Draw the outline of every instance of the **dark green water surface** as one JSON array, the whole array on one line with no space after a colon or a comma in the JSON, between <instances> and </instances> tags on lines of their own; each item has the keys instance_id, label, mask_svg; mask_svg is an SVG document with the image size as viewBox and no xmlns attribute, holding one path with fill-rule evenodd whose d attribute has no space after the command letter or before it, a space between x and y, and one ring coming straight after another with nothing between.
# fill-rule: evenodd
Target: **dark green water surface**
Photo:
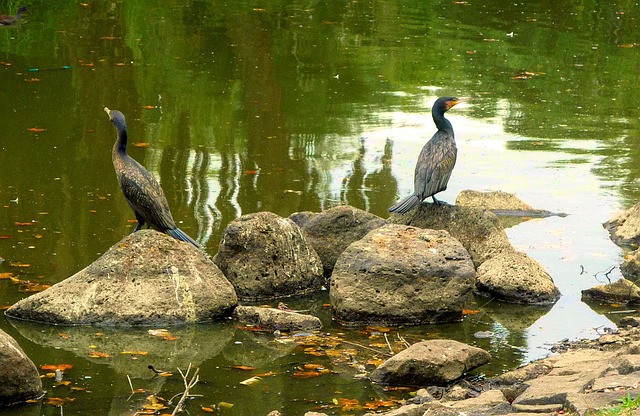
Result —
<instances>
[{"instance_id":1,"label":"dark green water surface","mask_svg":"<svg viewBox=\"0 0 640 416\"><path fill-rule=\"evenodd\" d=\"M230 415L264 415L277 408L286 416L317 409L333 414L364 414L364 409L341 410L340 399L357 399L361 405L375 400L408 397L404 391L386 391L361 378L370 357L384 358L380 344L436 338L454 338L489 350L495 359L476 374L494 375L549 354L549 345L565 338L593 337L606 326L614 326L606 307L591 307L580 301L580 290L607 281L604 273L621 262L621 250L611 243L601 223L640 199L639 120L640 10L634 1L396 1L93 1L31 1L19 26L0 29L0 237L0 272L37 283L53 284L84 268L133 229L133 214L118 189L110 154L116 133L102 107L120 110L126 115L130 134L130 154L160 178L177 223L214 255L227 222L243 214L269 210L283 216L305 210L318 211L340 204L350 204L386 218L388 207L411 191L414 163L421 146L434 132L429 106L441 94L472 99L447 113L457 134L459 161L442 200L452 203L462 189L509 191L539 209L569 214L565 216L530 220L506 231L515 246L542 263L564 295L552 308L513 306L481 299L469 307L482 311L456 324L394 329L385 338L375 330L349 330L332 323L325 292L286 302L319 315L325 323L324 340L283 339L238 329L230 322L172 329L178 340L161 340L140 329L59 328L0 319L0 328L13 335L36 364L74 364L64 377L73 384L56 386L50 377L43 380L48 397L73 398L61 408L41 402L2 412L13 415L133 415L151 393L169 398L184 389L175 367L199 366L201 376L189 414L210 414L199 409L227 401L235 406L215 412ZM0 305L9 305L29 295L22 285L0 278ZM341 357L310 355L308 348L331 339L349 340ZM322 364L332 372L312 379L293 376L304 363ZM161 379L145 368L150 363L175 375ZM269 372L275 373L248 387L239 381ZM18 2L3 2L3 12L16 11ZM90 357L92 351L110 351L110 358ZM134 387L148 390L130 397L129 376ZM493 331L490 338L474 338L476 331ZM124 355L122 351L146 351L146 356ZM256 367L248 371L232 369L235 364Z\"/></svg>"}]
</instances>

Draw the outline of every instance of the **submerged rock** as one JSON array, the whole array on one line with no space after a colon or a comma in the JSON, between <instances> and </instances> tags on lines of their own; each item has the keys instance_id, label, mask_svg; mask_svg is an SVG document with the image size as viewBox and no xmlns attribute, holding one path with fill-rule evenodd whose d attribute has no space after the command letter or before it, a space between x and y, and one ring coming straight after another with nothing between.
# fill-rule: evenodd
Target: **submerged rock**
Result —
<instances>
[{"instance_id":1,"label":"submerged rock","mask_svg":"<svg viewBox=\"0 0 640 416\"><path fill-rule=\"evenodd\" d=\"M331 280L330 297L335 319L344 324L413 324L459 320L462 316L462 310L472 289L475 275L472 261L463 246L445 231L426 230L414 227L395 224L389 224L372 231L362 239L353 243L345 250L336 263Z\"/></svg>"},{"instance_id":2,"label":"submerged rock","mask_svg":"<svg viewBox=\"0 0 640 416\"><path fill-rule=\"evenodd\" d=\"M125 237L89 266L46 290L19 301L6 311L6 315L12 318L62 325L171 325L211 321L229 314L238 301L233 287L218 268L203 253L192 246L152 230L141 230Z\"/></svg>"},{"instance_id":3,"label":"submerged rock","mask_svg":"<svg viewBox=\"0 0 640 416\"><path fill-rule=\"evenodd\" d=\"M337 260L341 253L352 243L362 238L370 231L386 224L386 220L365 211L346 205L340 205L319 213L295 213L290 218L299 225L307 240L319 255L323 265L325 276L330 276Z\"/></svg>"},{"instance_id":4,"label":"submerged rock","mask_svg":"<svg viewBox=\"0 0 640 416\"><path fill-rule=\"evenodd\" d=\"M583 290L582 291L583 298L594 300L601 302L624 304L640 304L640 288L634 283L624 278L622 278L614 282Z\"/></svg>"},{"instance_id":5,"label":"submerged rock","mask_svg":"<svg viewBox=\"0 0 640 416\"><path fill-rule=\"evenodd\" d=\"M288 311L272 308L268 308L253 306L237 306L233 313L233 317L239 321L251 325L256 325L266 329L286 331L305 330L314 330L322 328L322 324L319 318L313 316L295 312L296 311Z\"/></svg>"},{"instance_id":6,"label":"submerged rock","mask_svg":"<svg viewBox=\"0 0 640 416\"><path fill-rule=\"evenodd\" d=\"M0 329L0 367L3 371L0 371L0 406L6 406L24 402L28 400L38 398L44 394L39 373L35 365L26 355L22 349L12 337Z\"/></svg>"},{"instance_id":7,"label":"submerged rock","mask_svg":"<svg viewBox=\"0 0 640 416\"><path fill-rule=\"evenodd\" d=\"M233 285L240 299L247 301L271 299L307 293L322 288L322 264L316 252L307 242L300 229L293 221L269 212L259 212L240 217L229 223L224 231L219 250L213 260Z\"/></svg>"},{"instance_id":8,"label":"submerged rock","mask_svg":"<svg viewBox=\"0 0 640 416\"><path fill-rule=\"evenodd\" d=\"M440 339L419 342L385 361L371 373L370 377L372 381L383 384L411 386L445 385L459 378L467 372L491 361L491 355L482 349L451 340Z\"/></svg>"}]
</instances>

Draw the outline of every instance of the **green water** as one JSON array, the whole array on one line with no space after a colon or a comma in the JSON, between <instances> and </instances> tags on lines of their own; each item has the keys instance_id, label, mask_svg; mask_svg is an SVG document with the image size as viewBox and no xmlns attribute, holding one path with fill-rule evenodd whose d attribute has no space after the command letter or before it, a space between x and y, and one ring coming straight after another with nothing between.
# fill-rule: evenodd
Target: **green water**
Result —
<instances>
[{"instance_id":1,"label":"green water","mask_svg":"<svg viewBox=\"0 0 640 416\"><path fill-rule=\"evenodd\" d=\"M131 142L145 145L128 151L159 178L180 227L203 244L208 254L215 254L224 226L239 215L268 210L283 216L302 210L319 211L344 202L386 218L388 207L411 190L415 157L434 130L429 106L439 94L472 98L448 113L457 135L460 158L443 199L451 203L462 189L509 191L536 207L570 215L528 221L507 231L514 245L539 261L554 279L564 296L551 308L529 308L479 300L473 307L483 311L456 324L400 329L389 334L390 341L450 337L488 349L495 359L479 372L492 375L548 354L549 344L564 338L593 337L602 326L613 326L606 309L592 308L580 301L580 290L607 281L602 272L621 262L621 251L610 242L600 224L639 199L638 87L640 11L634 2L381 1L232 1L49 2L33 0L18 27L0 29L0 112L3 116L0 155L0 272L12 272L20 279L51 285L82 269L133 229L131 212L119 191L109 156L116 132L102 108L118 109L127 116ZM233 415L261 415L278 408L286 415L298 415L341 398L368 400L407 397L405 392L387 392L358 377L358 366L373 352L355 347L359 354L348 362L306 354L303 345L275 342L273 334L256 334L235 328L232 322L176 329L177 341L156 340L142 330L105 330L49 327L9 321L2 317L0 327L15 337L36 364L73 363L66 375L73 385L53 387L53 379L43 379L48 397L73 397L63 408L64 415L104 414L129 416L139 409L148 393L131 396L127 374L135 386L168 398L183 390L180 377L158 378L145 368L149 363L173 373L191 363L200 367L201 381L194 390L191 414L208 414L198 409L225 401L235 405L218 413ZM325 334L362 345L381 342L381 336L332 325L325 292L288 303L322 316ZM6 278L0 281L0 305L9 305L29 294ZM328 367L333 373L310 379L294 378L295 367L316 361ZM17 415L60 415L62 410L49 404L34 404L2 412ZM248 377L272 371L276 373L249 387L239 383ZM149 355L135 358L118 352L144 349ZM90 351L110 350L110 358L91 358ZM492 338L475 339L474 331L494 331ZM247 373L229 368L235 364L256 367ZM5 12L17 10L18 2L3 5ZM322 410L338 414L340 408Z\"/></svg>"}]
</instances>

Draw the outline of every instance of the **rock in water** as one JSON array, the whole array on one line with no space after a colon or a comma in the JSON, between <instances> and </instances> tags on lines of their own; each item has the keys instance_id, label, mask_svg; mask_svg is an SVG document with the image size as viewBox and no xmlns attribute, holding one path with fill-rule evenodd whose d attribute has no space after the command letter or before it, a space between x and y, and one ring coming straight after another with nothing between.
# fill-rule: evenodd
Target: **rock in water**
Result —
<instances>
[{"instance_id":1,"label":"rock in water","mask_svg":"<svg viewBox=\"0 0 640 416\"><path fill-rule=\"evenodd\" d=\"M269 212L259 212L242 216L229 223L224 231L218 252L214 258L214 261L233 285L240 299L246 301L271 299L307 293L322 288L322 264L316 252L307 242L300 229L293 221Z\"/></svg>"},{"instance_id":2,"label":"rock in water","mask_svg":"<svg viewBox=\"0 0 640 416\"><path fill-rule=\"evenodd\" d=\"M288 311L272 308L268 308L253 306L237 306L233 313L233 317L241 322L251 325L256 325L262 328L274 330L289 331L316 330L322 328L322 324L319 318L314 316L300 313L293 311Z\"/></svg>"},{"instance_id":3,"label":"rock in water","mask_svg":"<svg viewBox=\"0 0 640 416\"><path fill-rule=\"evenodd\" d=\"M445 231L426 230L405 225L389 224L372 231L362 239L352 244L345 250L336 263L331 280L330 296L335 318L340 322L348 325L371 324L415 324L461 320L463 308L474 284L475 271L470 256L461 244Z\"/></svg>"},{"instance_id":4,"label":"rock in water","mask_svg":"<svg viewBox=\"0 0 640 416\"><path fill-rule=\"evenodd\" d=\"M430 340L419 342L415 344L384 362L372 372L370 377L372 381L383 384L410 386L444 385L461 377L466 372L490 362L491 355L482 349L452 340Z\"/></svg>"},{"instance_id":5,"label":"rock in water","mask_svg":"<svg viewBox=\"0 0 640 416\"><path fill-rule=\"evenodd\" d=\"M545 305L555 303L560 298L560 292L554 283L551 277L535 260L520 252L506 250L486 261L477 269L476 289L479 294L489 296L505 302Z\"/></svg>"},{"instance_id":6,"label":"rock in water","mask_svg":"<svg viewBox=\"0 0 640 416\"><path fill-rule=\"evenodd\" d=\"M38 370L34 364L27 356L15 340L4 331L0 330L0 368L3 368L0 372L0 407L23 402L30 399L34 399L44 394L41 381Z\"/></svg>"},{"instance_id":7,"label":"rock in water","mask_svg":"<svg viewBox=\"0 0 640 416\"><path fill-rule=\"evenodd\" d=\"M296 213L289 217L299 225L307 240L317 252L322 262L325 276L330 276L332 272L337 259L344 250L352 243L362 238L369 232L385 224L386 220L365 211L346 205L340 205L319 213Z\"/></svg>"},{"instance_id":8,"label":"rock in water","mask_svg":"<svg viewBox=\"0 0 640 416\"><path fill-rule=\"evenodd\" d=\"M65 325L171 325L211 321L229 314L237 304L237 297L232 286L215 264L196 248L153 230L141 230L127 236L89 266L46 290L19 301L6 311L7 316L18 319Z\"/></svg>"},{"instance_id":9,"label":"rock in water","mask_svg":"<svg viewBox=\"0 0 640 416\"><path fill-rule=\"evenodd\" d=\"M603 224L604 228L610 233L610 237L614 243L620 246L639 245L640 243L640 202L634 206L617 214L615 217Z\"/></svg>"}]
</instances>

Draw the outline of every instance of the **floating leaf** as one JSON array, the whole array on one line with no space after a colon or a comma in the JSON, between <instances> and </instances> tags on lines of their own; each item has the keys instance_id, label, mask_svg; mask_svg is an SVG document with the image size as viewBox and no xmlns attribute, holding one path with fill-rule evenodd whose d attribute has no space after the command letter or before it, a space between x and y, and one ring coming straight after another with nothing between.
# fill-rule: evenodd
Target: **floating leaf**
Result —
<instances>
[{"instance_id":1,"label":"floating leaf","mask_svg":"<svg viewBox=\"0 0 640 416\"><path fill-rule=\"evenodd\" d=\"M45 403L50 405L59 407L64 405L66 401L64 398L50 397L48 397L45 402Z\"/></svg>"},{"instance_id":2,"label":"floating leaf","mask_svg":"<svg viewBox=\"0 0 640 416\"><path fill-rule=\"evenodd\" d=\"M254 175L258 174L259 171L257 170L246 170L244 173L247 175Z\"/></svg>"},{"instance_id":3,"label":"floating leaf","mask_svg":"<svg viewBox=\"0 0 640 416\"><path fill-rule=\"evenodd\" d=\"M53 364L55 365L44 364L39 367L43 370L50 370L54 371L57 370L64 371L73 368L73 364Z\"/></svg>"},{"instance_id":4,"label":"floating leaf","mask_svg":"<svg viewBox=\"0 0 640 416\"><path fill-rule=\"evenodd\" d=\"M14 267L25 268L30 267L30 264L26 263L15 262L11 262L8 264L12 267Z\"/></svg>"},{"instance_id":5,"label":"floating leaf","mask_svg":"<svg viewBox=\"0 0 640 416\"><path fill-rule=\"evenodd\" d=\"M137 142L132 144L134 145L132 146L139 148L146 148L150 146L150 144L146 142Z\"/></svg>"},{"instance_id":6,"label":"floating leaf","mask_svg":"<svg viewBox=\"0 0 640 416\"><path fill-rule=\"evenodd\" d=\"M293 377L298 378L311 378L318 377L322 375L320 372L316 371L297 371L293 373Z\"/></svg>"},{"instance_id":7,"label":"floating leaf","mask_svg":"<svg viewBox=\"0 0 640 416\"><path fill-rule=\"evenodd\" d=\"M70 389L73 391L86 391L86 387L71 386Z\"/></svg>"},{"instance_id":8,"label":"floating leaf","mask_svg":"<svg viewBox=\"0 0 640 416\"><path fill-rule=\"evenodd\" d=\"M247 385L252 385L257 383L260 382L261 378L262 377L255 376L248 379L241 381L240 384Z\"/></svg>"},{"instance_id":9,"label":"floating leaf","mask_svg":"<svg viewBox=\"0 0 640 416\"><path fill-rule=\"evenodd\" d=\"M235 366L231 366L231 368L240 370L249 371L257 369L254 367L243 365L233 365Z\"/></svg>"},{"instance_id":10,"label":"floating leaf","mask_svg":"<svg viewBox=\"0 0 640 416\"><path fill-rule=\"evenodd\" d=\"M70 337L70 335L65 333L59 333L58 336L64 339L69 339Z\"/></svg>"},{"instance_id":11,"label":"floating leaf","mask_svg":"<svg viewBox=\"0 0 640 416\"><path fill-rule=\"evenodd\" d=\"M214 413L214 409L209 407L201 406L201 410L208 413Z\"/></svg>"},{"instance_id":12,"label":"floating leaf","mask_svg":"<svg viewBox=\"0 0 640 416\"><path fill-rule=\"evenodd\" d=\"M390 407L395 406L396 402L392 400L385 400L379 399L374 401L365 403L364 407L365 409L374 410L378 409L380 407Z\"/></svg>"},{"instance_id":13,"label":"floating leaf","mask_svg":"<svg viewBox=\"0 0 640 416\"><path fill-rule=\"evenodd\" d=\"M223 408L228 409L233 407L235 405L232 403L227 402L221 401L223 402L219 402L218 405L219 408Z\"/></svg>"},{"instance_id":14,"label":"floating leaf","mask_svg":"<svg viewBox=\"0 0 640 416\"><path fill-rule=\"evenodd\" d=\"M10 239L14 237L10 235L0 235L0 239Z\"/></svg>"},{"instance_id":15,"label":"floating leaf","mask_svg":"<svg viewBox=\"0 0 640 416\"><path fill-rule=\"evenodd\" d=\"M474 315L480 313L481 311L479 310L463 309L462 312L463 315Z\"/></svg>"},{"instance_id":16,"label":"floating leaf","mask_svg":"<svg viewBox=\"0 0 640 416\"><path fill-rule=\"evenodd\" d=\"M34 225L34 222L15 222L15 225L18 226L30 226Z\"/></svg>"},{"instance_id":17,"label":"floating leaf","mask_svg":"<svg viewBox=\"0 0 640 416\"><path fill-rule=\"evenodd\" d=\"M361 407L359 401L360 400L354 399L339 398L337 401L338 402L338 406L340 406L342 411L348 411L357 410L361 409Z\"/></svg>"},{"instance_id":18,"label":"floating leaf","mask_svg":"<svg viewBox=\"0 0 640 416\"><path fill-rule=\"evenodd\" d=\"M245 326L236 326L236 329L244 330L254 332L271 332L271 330L263 328L259 326L249 325Z\"/></svg>"},{"instance_id":19,"label":"floating leaf","mask_svg":"<svg viewBox=\"0 0 640 416\"><path fill-rule=\"evenodd\" d=\"M3 272L1 273L0 274L0 279L8 279L15 276L14 275L12 272Z\"/></svg>"},{"instance_id":20,"label":"floating leaf","mask_svg":"<svg viewBox=\"0 0 640 416\"><path fill-rule=\"evenodd\" d=\"M134 355L147 356L149 352L145 351L140 351L134 350L132 351L123 351L119 354L126 355Z\"/></svg>"},{"instance_id":21,"label":"floating leaf","mask_svg":"<svg viewBox=\"0 0 640 416\"><path fill-rule=\"evenodd\" d=\"M46 131L47 130L43 128L33 127L31 128L26 129L31 132L37 133Z\"/></svg>"},{"instance_id":22,"label":"floating leaf","mask_svg":"<svg viewBox=\"0 0 640 416\"><path fill-rule=\"evenodd\" d=\"M96 351L94 351L89 353L89 356L93 358L107 358L111 356L108 353Z\"/></svg>"},{"instance_id":23,"label":"floating leaf","mask_svg":"<svg viewBox=\"0 0 640 416\"><path fill-rule=\"evenodd\" d=\"M173 336L168 330L164 329L151 329L153 330L148 330L148 333L153 336L155 336L161 338L165 340L171 341L179 339L179 337L177 336Z\"/></svg>"},{"instance_id":24,"label":"floating leaf","mask_svg":"<svg viewBox=\"0 0 640 416\"><path fill-rule=\"evenodd\" d=\"M54 386L67 386L71 384L71 381L69 380L65 380L58 382L54 383Z\"/></svg>"},{"instance_id":25,"label":"floating leaf","mask_svg":"<svg viewBox=\"0 0 640 416\"><path fill-rule=\"evenodd\" d=\"M157 106L147 105L145 106L144 106L141 108L148 109L153 109L157 108Z\"/></svg>"},{"instance_id":26,"label":"floating leaf","mask_svg":"<svg viewBox=\"0 0 640 416\"><path fill-rule=\"evenodd\" d=\"M276 375L278 373L271 371L268 372L259 374L256 374L257 377L267 377Z\"/></svg>"}]
</instances>

